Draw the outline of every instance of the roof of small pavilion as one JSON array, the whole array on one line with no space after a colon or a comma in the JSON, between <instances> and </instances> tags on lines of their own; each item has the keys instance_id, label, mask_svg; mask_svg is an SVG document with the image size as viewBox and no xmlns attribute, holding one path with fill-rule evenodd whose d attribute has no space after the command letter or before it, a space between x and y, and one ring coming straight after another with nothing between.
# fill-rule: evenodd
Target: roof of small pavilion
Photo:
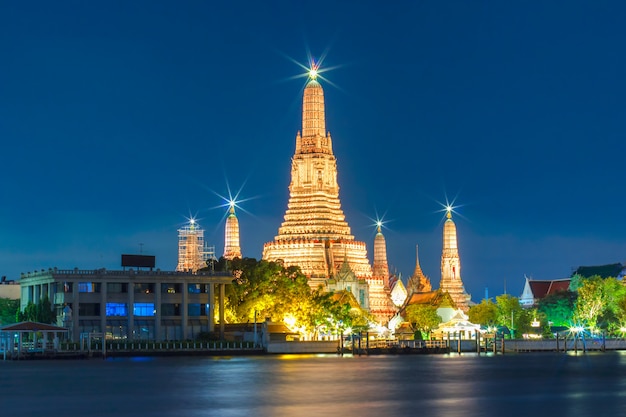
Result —
<instances>
[{"instance_id":1,"label":"roof of small pavilion","mask_svg":"<svg viewBox=\"0 0 626 417\"><path fill-rule=\"evenodd\" d=\"M546 280L528 280L532 293L534 298L541 299L558 291L568 291L571 279L567 278L566 279Z\"/></svg>"},{"instance_id":2,"label":"roof of small pavilion","mask_svg":"<svg viewBox=\"0 0 626 417\"><path fill-rule=\"evenodd\" d=\"M51 332L61 332L68 331L68 329L63 327L56 326L48 324L28 321L18 323L4 326L0 327L0 331L9 332L36 332L40 331Z\"/></svg>"}]
</instances>

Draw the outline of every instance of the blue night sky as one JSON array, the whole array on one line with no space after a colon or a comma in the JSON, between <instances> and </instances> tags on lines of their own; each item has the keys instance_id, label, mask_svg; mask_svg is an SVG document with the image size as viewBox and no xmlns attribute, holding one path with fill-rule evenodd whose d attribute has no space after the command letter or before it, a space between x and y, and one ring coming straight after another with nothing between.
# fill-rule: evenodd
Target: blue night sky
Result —
<instances>
[{"instance_id":1,"label":"blue night sky","mask_svg":"<svg viewBox=\"0 0 626 417\"><path fill-rule=\"evenodd\" d=\"M306 80L303 76L309 55L322 60L327 122L337 156L342 207L356 239L366 242L372 257L375 217L384 218L389 262L406 280L415 266L415 245L419 243L421 267L438 287L443 221L442 203L455 202L463 280L474 301L504 292L521 294L525 274L540 279L568 277L574 267L626 261L625 183L626 91L626 6L621 2L454 2L398 1L393 7L365 1L297 2L23 1L0 4L0 198L0 274L16 280L20 273L45 268L120 269L120 254L142 252L157 256L157 268L173 270L177 260L177 230L193 215L205 229L206 241L223 252L224 196L238 194L243 256L261 258L263 243L273 239L285 213L296 132L301 129L301 95Z\"/></svg>"}]
</instances>

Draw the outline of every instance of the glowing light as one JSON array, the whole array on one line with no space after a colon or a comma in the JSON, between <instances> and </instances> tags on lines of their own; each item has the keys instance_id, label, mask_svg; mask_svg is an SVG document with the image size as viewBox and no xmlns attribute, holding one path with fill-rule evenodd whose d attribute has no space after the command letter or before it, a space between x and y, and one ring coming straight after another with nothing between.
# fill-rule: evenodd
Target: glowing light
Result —
<instances>
[{"instance_id":1,"label":"glowing light","mask_svg":"<svg viewBox=\"0 0 626 417\"><path fill-rule=\"evenodd\" d=\"M292 315L286 315L283 320L283 322L291 329L289 330L294 330L296 326L296 318Z\"/></svg>"},{"instance_id":2,"label":"glowing light","mask_svg":"<svg viewBox=\"0 0 626 417\"><path fill-rule=\"evenodd\" d=\"M317 78L318 74L318 66L315 64L313 64L311 69L309 71L309 77L313 80L315 80Z\"/></svg>"},{"instance_id":3,"label":"glowing light","mask_svg":"<svg viewBox=\"0 0 626 417\"><path fill-rule=\"evenodd\" d=\"M579 325L576 325L569 328L570 332L575 333L580 333L584 331L584 327Z\"/></svg>"}]
</instances>

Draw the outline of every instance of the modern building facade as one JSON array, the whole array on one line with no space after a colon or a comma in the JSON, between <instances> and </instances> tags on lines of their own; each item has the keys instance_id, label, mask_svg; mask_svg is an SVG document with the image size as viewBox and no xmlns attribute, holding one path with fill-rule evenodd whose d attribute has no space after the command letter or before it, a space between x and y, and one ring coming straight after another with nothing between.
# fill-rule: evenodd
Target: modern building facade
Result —
<instances>
[{"instance_id":1,"label":"modern building facade","mask_svg":"<svg viewBox=\"0 0 626 417\"><path fill-rule=\"evenodd\" d=\"M217 292L220 323L224 323L223 312L225 285L232 283L232 276L202 273L131 270L113 271L104 269L90 270L59 270L55 268L38 272L22 274L20 281L22 310L31 302L36 303L47 295L57 316L56 325L70 329L70 340L79 341L82 333L103 333L107 339L162 340L182 340L193 339L201 333L215 331L215 301Z\"/></svg>"}]
</instances>

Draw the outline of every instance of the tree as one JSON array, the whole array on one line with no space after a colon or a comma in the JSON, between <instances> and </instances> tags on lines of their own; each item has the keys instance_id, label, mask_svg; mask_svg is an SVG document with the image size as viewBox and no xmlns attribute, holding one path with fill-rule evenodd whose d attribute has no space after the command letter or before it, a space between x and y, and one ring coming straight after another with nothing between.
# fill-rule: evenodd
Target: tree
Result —
<instances>
[{"instance_id":1,"label":"tree","mask_svg":"<svg viewBox=\"0 0 626 417\"><path fill-rule=\"evenodd\" d=\"M19 310L20 304L20 300L17 300L5 298L0 298L0 325L10 324L15 323L16 319L16 315Z\"/></svg>"},{"instance_id":2,"label":"tree","mask_svg":"<svg viewBox=\"0 0 626 417\"><path fill-rule=\"evenodd\" d=\"M558 291L547 296L540 300L539 300L537 308L540 313L546 317L544 318L555 326L569 326L572 322L574 309L576 302L577 294L571 291Z\"/></svg>"},{"instance_id":3,"label":"tree","mask_svg":"<svg viewBox=\"0 0 626 417\"><path fill-rule=\"evenodd\" d=\"M435 307L430 305L416 304L408 306L405 311L405 318L412 326L417 336L422 336L427 335L441 323L441 317L438 315Z\"/></svg>"},{"instance_id":4,"label":"tree","mask_svg":"<svg viewBox=\"0 0 626 417\"><path fill-rule=\"evenodd\" d=\"M360 328L367 325L367 317L360 309L334 301L332 295L319 289L312 290L306 277L298 267L285 267L280 263L249 258L230 260L229 267L233 274L233 284L227 287L227 313L224 317L235 322L247 322L253 320L255 315L262 320L268 318L273 321L282 322L287 318L300 330L315 335L322 326L334 327L336 323L342 322L344 327Z\"/></svg>"},{"instance_id":5,"label":"tree","mask_svg":"<svg viewBox=\"0 0 626 417\"><path fill-rule=\"evenodd\" d=\"M513 338L517 334L522 334L530 329L530 323L534 315L532 311L525 311L521 306L518 298L508 294L504 294L496 297L496 303L498 311L497 318L498 325L503 326L507 326L511 331L511 337Z\"/></svg>"},{"instance_id":6,"label":"tree","mask_svg":"<svg viewBox=\"0 0 626 417\"><path fill-rule=\"evenodd\" d=\"M605 279L597 275L583 280L578 290L578 296L573 316L575 321L592 329L615 330L621 326L626 316L626 287L619 281L615 278L610 277Z\"/></svg>"},{"instance_id":7,"label":"tree","mask_svg":"<svg viewBox=\"0 0 626 417\"><path fill-rule=\"evenodd\" d=\"M52 310L52 306L46 294L36 304L31 301L28 303L23 312L17 311L16 316L17 321L32 321L49 324L56 322L56 315Z\"/></svg>"},{"instance_id":8,"label":"tree","mask_svg":"<svg viewBox=\"0 0 626 417\"><path fill-rule=\"evenodd\" d=\"M597 327L598 319L602 313L605 307L604 303L605 299L604 290L604 279L597 275L592 277L584 279L581 285L578 289L578 296L574 313L574 321L587 326L592 329Z\"/></svg>"},{"instance_id":9,"label":"tree","mask_svg":"<svg viewBox=\"0 0 626 417\"><path fill-rule=\"evenodd\" d=\"M480 304L475 305L470 308L468 314L469 321L473 323L487 326L496 324L498 317L498 307L489 299L483 299Z\"/></svg>"}]
</instances>

